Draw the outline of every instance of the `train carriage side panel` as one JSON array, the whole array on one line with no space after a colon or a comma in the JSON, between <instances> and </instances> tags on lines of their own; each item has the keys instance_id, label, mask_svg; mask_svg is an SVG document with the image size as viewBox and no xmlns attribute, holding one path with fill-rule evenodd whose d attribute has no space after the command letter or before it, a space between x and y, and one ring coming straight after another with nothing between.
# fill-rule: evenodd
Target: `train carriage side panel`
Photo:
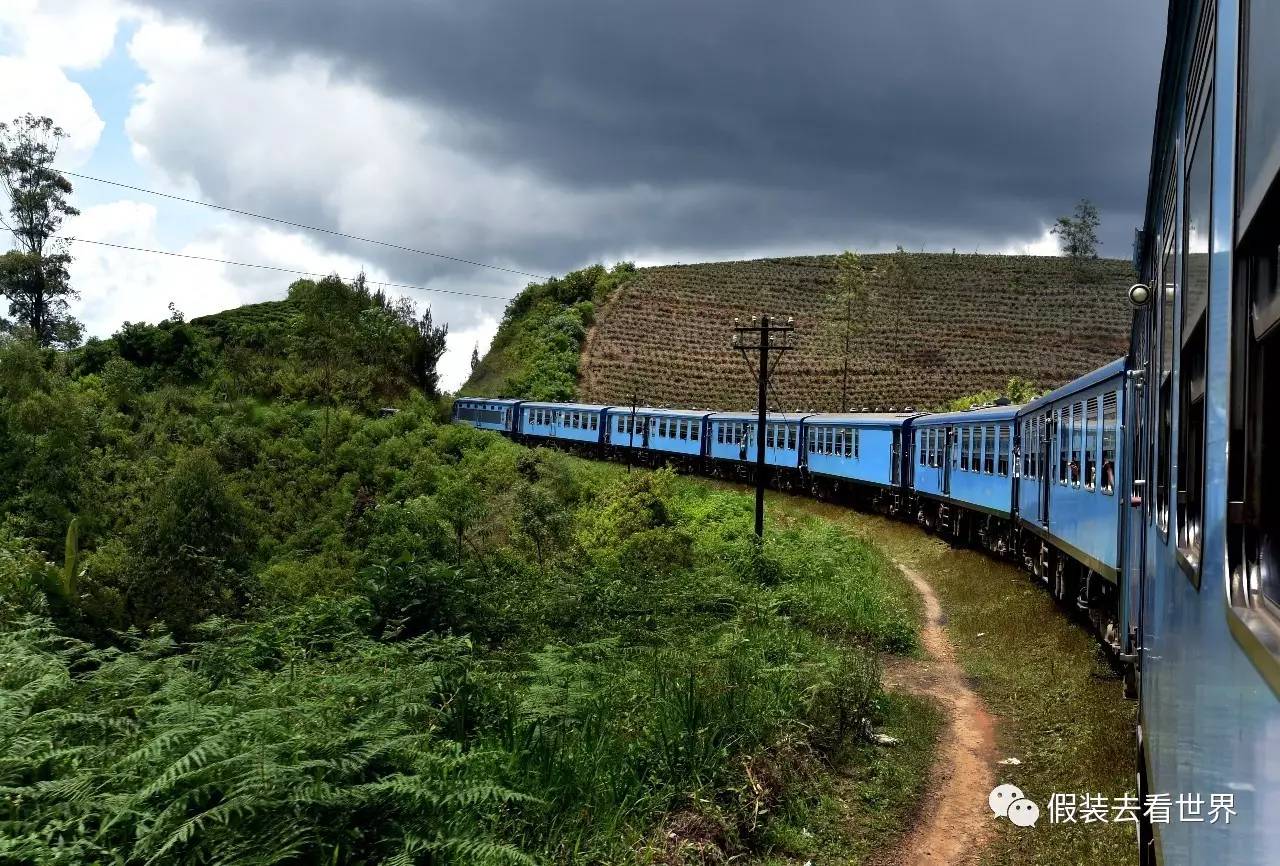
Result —
<instances>
[{"instance_id":1,"label":"train carriage side panel","mask_svg":"<svg viewBox=\"0 0 1280 866\"><path fill-rule=\"evenodd\" d=\"M754 413L731 412L711 414L706 420L708 428L708 452L711 459L753 464L756 458L756 437L757 417ZM766 419L765 440L767 465L781 468L796 469L800 467L800 452L802 423L809 416L804 413L769 413Z\"/></svg>"},{"instance_id":2,"label":"train carriage side panel","mask_svg":"<svg viewBox=\"0 0 1280 866\"><path fill-rule=\"evenodd\" d=\"M1039 535L1089 569L1114 582L1119 578L1120 511L1124 503L1117 484L1123 470L1119 436L1123 408L1125 362L1122 358L1088 374L1024 406L1017 418L1026 424L1027 434L1035 443L1020 490L1019 511L1021 526Z\"/></svg>"},{"instance_id":3,"label":"train carriage side panel","mask_svg":"<svg viewBox=\"0 0 1280 866\"><path fill-rule=\"evenodd\" d=\"M915 423L913 437L915 488L918 494L1006 519L1012 516L1015 468L1013 428L1017 407L1000 406L926 416Z\"/></svg>"},{"instance_id":4,"label":"train carriage side panel","mask_svg":"<svg viewBox=\"0 0 1280 866\"><path fill-rule=\"evenodd\" d=\"M512 432L516 414L522 401L512 399L460 397L455 399L451 414L454 421L464 423L477 428L507 433Z\"/></svg>"},{"instance_id":5,"label":"train carriage side panel","mask_svg":"<svg viewBox=\"0 0 1280 866\"><path fill-rule=\"evenodd\" d=\"M815 476L847 480L884 487L894 486L897 475L893 467L897 456L893 444L901 440L906 420L917 415L902 413L840 413L811 415L805 421L804 459L810 472Z\"/></svg>"}]
</instances>

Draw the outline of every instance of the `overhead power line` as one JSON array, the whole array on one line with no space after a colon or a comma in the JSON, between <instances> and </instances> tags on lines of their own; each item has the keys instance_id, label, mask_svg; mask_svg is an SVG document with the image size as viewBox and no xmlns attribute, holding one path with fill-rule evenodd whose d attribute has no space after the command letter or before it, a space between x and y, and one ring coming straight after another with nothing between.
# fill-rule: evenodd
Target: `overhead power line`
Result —
<instances>
[{"instance_id":1,"label":"overhead power line","mask_svg":"<svg viewBox=\"0 0 1280 866\"><path fill-rule=\"evenodd\" d=\"M313 277L323 277L327 274L258 263L243 262L155 249L138 247L74 237L66 237L66 241L124 250L162 255L171 257L280 272ZM493 300L510 301L510 297L498 296L454 290L438 289L408 284L381 281L367 280L369 285L415 290Z\"/></svg>"},{"instance_id":2,"label":"overhead power line","mask_svg":"<svg viewBox=\"0 0 1280 866\"><path fill-rule=\"evenodd\" d=\"M209 202L175 195L107 179L59 169L60 173L74 178L96 182L193 205L206 207L238 215L272 222L292 227L371 244L410 253L432 257L511 274L530 277L540 280L548 280L552 277L486 263L432 251L424 250L351 234L334 229L311 225Z\"/></svg>"}]
</instances>

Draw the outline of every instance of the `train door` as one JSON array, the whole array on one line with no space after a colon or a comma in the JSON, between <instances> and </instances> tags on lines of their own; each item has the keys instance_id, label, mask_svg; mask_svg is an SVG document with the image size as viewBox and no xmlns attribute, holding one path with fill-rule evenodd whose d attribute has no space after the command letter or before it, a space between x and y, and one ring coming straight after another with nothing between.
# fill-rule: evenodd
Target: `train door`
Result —
<instances>
[{"instance_id":1,"label":"train door","mask_svg":"<svg viewBox=\"0 0 1280 866\"><path fill-rule=\"evenodd\" d=\"M939 462L940 480L940 488L943 495L950 495L951 465L950 455L954 432L954 428L949 426L943 429L943 441L941 453L938 458Z\"/></svg>"},{"instance_id":2,"label":"train door","mask_svg":"<svg viewBox=\"0 0 1280 866\"><path fill-rule=\"evenodd\" d=\"M1123 554L1122 569L1125 591L1122 597L1126 652L1137 653L1141 645L1145 570L1147 512L1150 506L1146 488L1146 472L1143 466L1143 456L1147 447L1144 391L1145 371L1147 367L1146 326L1145 315L1139 314L1135 328L1137 346L1133 356L1141 362L1141 368L1127 372L1125 380L1125 428L1119 438L1132 444L1124 458L1123 477L1117 492L1121 511L1120 528Z\"/></svg>"},{"instance_id":3,"label":"train door","mask_svg":"<svg viewBox=\"0 0 1280 866\"><path fill-rule=\"evenodd\" d=\"M1045 412L1040 427L1042 431L1039 444L1042 470L1039 481L1040 487L1039 508L1038 519L1042 527L1048 527L1049 521L1049 502L1050 492L1052 488L1051 479L1056 472L1057 462L1057 455L1053 453L1053 446L1056 430L1052 412Z\"/></svg>"},{"instance_id":4,"label":"train door","mask_svg":"<svg viewBox=\"0 0 1280 866\"><path fill-rule=\"evenodd\" d=\"M900 486L902 478L902 463L901 459L902 451L902 427L897 427L892 432L891 457L891 483L895 486Z\"/></svg>"}]
</instances>

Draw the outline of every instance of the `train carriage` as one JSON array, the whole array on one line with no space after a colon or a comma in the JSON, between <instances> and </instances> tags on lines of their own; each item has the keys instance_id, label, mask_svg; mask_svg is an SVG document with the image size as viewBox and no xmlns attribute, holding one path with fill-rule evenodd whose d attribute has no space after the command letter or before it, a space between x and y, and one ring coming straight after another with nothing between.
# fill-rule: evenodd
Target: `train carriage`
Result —
<instances>
[{"instance_id":1,"label":"train carriage","mask_svg":"<svg viewBox=\"0 0 1280 866\"><path fill-rule=\"evenodd\" d=\"M611 410L606 442L615 449L654 452L651 456L672 455L690 460L704 456L706 446L705 421L712 413L705 411L637 407L631 408L621 407Z\"/></svg>"},{"instance_id":2,"label":"train carriage","mask_svg":"<svg viewBox=\"0 0 1280 866\"><path fill-rule=\"evenodd\" d=\"M516 413L522 401L516 399L459 397L455 400L452 410L452 420L470 425L477 428L507 433L512 433L517 419Z\"/></svg>"},{"instance_id":3,"label":"train carriage","mask_svg":"<svg viewBox=\"0 0 1280 866\"><path fill-rule=\"evenodd\" d=\"M520 403L520 435L530 439L543 439L566 443L597 444L603 440L611 407L591 404L536 402Z\"/></svg>"},{"instance_id":4,"label":"train carriage","mask_svg":"<svg viewBox=\"0 0 1280 866\"><path fill-rule=\"evenodd\" d=\"M757 413L739 412L714 413L706 419L708 444L707 453L717 474L747 477L753 474L757 451L756 436L758 421ZM768 466L781 470L777 477L784 487L793 486L800 481L800 468L802 464L802 441L804 420L810 416L804 413L767 413L765 429L765 459Z\"/></svg>"},{"instance_id":5,"label":"train carriage","mask_svg":"<svg viewBox=\"0 0 1280 866\"><path fill-rule=\"evenodd\" d=\"M1003 553L1009 546L1015 476L1013 424L1016 406L995 406L964 411L922 416L911 423L911 458L908 462L909 481L917 499L917 518L927 529L940 528L959 541L976 540L997 553Z\"/></svg>"},{"instance_id":6,"label":"train carriage","mask_svg":"<svg viewBox=\"0 0 1280 866\"><path fill-rule=\"evenodd\" d=\"M867 493L870 500L890 504L897 501L902 487L904 444L910 419L918 417L917 413L819 413L808 416L803 423L804 450L801 459L809 474L811 490L818 496L835 496L850 492Z\"/></svg>"},{"instance_id":7,"label":"train carriage","mask_svg":"<svg viewBox=\"0 0 1280 866\"><path fill-rule=\"evenodd\" d=\"M1119 587L1120 563L1118 555L1123 502L1117 491L1123 467L1123 450L1119 448L1120 420L1123 416L1126 362L1122 358L1025 405L1017 414L1021 477L1017 489L1018 527L1024 532L1023 554L1034 573L1048 583L1055 597L1094 612L1102 635L1119 649L1119 632L1108 634L1116 625L1116 593Z\"/></svg>"},{"instance_id":8,"label":"train carriage","mask_svg":"<svg viewBox=\"0 0 1280 866\"><path fill-rule=\"evenodd\" d=\"M1159 93L1144 223L1134 248L1140 278L1130 363L1141 426L1132 432L1136 466L1127 477L1124 555L1137 580L1141 782L1148 792L1231 797L1237 816L1230 822L1173 822L1146 826L1142 849L1143 862L1237 864L1275 863L1280 855L1280 473L1274 451L1280 438L1275 386L1280 370L1280 64L1274 42L1280 31L1280 4L1274 0L1172 2Z\"/></svg>"}]
</instances>

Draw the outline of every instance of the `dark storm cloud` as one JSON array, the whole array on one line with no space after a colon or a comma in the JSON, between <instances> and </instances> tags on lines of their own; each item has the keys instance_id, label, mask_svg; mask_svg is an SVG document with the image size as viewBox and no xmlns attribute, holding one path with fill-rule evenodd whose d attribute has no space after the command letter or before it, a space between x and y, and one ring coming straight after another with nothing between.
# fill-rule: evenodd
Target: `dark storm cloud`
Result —
<instances>
[{"instance_id":1,"label":"dark storm cloud","mask_svg":"<svg viewBox=\"0 0 1280 866\"><path fill-rule=\"evenodd\" d=\"M875 4L822 0L619 0L526 2L410 0L150 0L160 10L206 22L223 39L248 46L264 63L299 53L321 56L390 95L445 110L458 121L450 144L496 167L522 167L560 188L595 192L651 189L672 194L671 206L628 208L624 194L615 213L568 238L515 241L522 265L552 272L611 249L729 250L894 245L992 249L1014 237L1028 238L1084 195L1102 207L1104 254L1125 256L1143 201L1165 6L1155 0L895 0ZM464 254L497 253L504 239L479 238Z\"/></svg>"}]
</instances>

